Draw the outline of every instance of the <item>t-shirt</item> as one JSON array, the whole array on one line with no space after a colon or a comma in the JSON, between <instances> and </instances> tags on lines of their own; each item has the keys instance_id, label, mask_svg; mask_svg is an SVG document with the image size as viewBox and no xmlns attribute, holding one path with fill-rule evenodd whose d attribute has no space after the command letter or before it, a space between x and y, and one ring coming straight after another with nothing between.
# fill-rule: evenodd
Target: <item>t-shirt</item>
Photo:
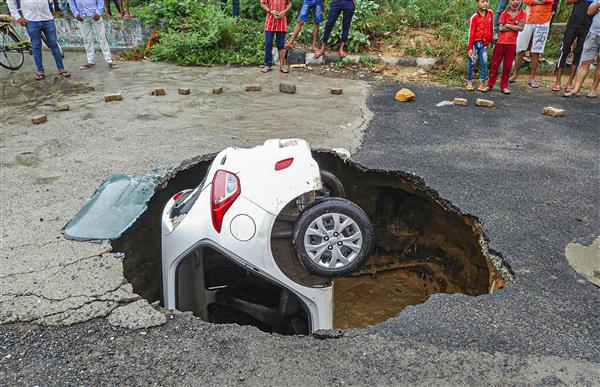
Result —
<instances>
[{"instance_id":1,"label":"t-shirt","mask_svg":"<svg viewBox=\"0 0 600 387\"><path fill-rule=\"evenodd\" d=\"M544 24L549 23L552 17L552 9L554 0L544 0L544 4L535 4L535 0L523 0L523 3L529 5L529 12L527 20L527 24Z\"/></svg>"},{"instance_id":2,"label":"t-shirt","mask_svg":"<svg viewBox=\"0 0 600 387\"><path fill-rule=\"evenodd\" d=\"M513 18L510 14L508 10L505 10L500 16L499 21L499 25L506 24L511 24L516 25L521 22L525 22L527 18L525 11L519 10L518 14ZM505 32L499 32L497 44L516 44L518 33L519 32L510 30Z\"/></svg>"},{"instance_id":3,"label":"t-shirt","mask_svg":"<svg viewBox=\"0 0 600 387\"><path fill-rule=\"evenodd\" d=\"M590 26L592 18L587 15L587 12L589 4L587 0L578 0L574 5L573 3L573 8L567 24L567 27L585 28L586 30Z\"/></svg>"},{"instance_id":4,"label":"t-shirt","mask_svg":"<svg viewBox=\"0 0 600 387\"><path fill-rule=\"evenodd\" d=\"M590 33L600 36L600 11L593 16L592 22L590 28ZM588 7L593 4L600 4L600 0L587 0Z\"/></svg>"},{"instance_id":5,"label":"t-shirt","mask_svg":"<svg viewBox=\"0 0 600 387\"><path fill-rule=\"evenodd\" d=\"M266 18L264 29L266 31L287 32L287 15L282 18L277 19L269 13L267 13ZM261 3L266 4L270 10L274 10L280 12L286 9L286 0L261 0Z\"/></svg>"}]
</instances>

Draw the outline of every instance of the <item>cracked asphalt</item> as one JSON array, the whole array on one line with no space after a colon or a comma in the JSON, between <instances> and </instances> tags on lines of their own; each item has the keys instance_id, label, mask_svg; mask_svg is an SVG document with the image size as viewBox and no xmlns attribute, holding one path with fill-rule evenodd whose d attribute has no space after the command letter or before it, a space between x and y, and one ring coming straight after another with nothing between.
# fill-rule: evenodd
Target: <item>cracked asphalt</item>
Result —
<instances>
[{"instance_id":1,"label":"cracked asphalt","mask_svg":"<svg viewBox=\"0 0 600 387\"><path fill-rule=\"evenodd\" d=\"M57 241L57 232L109 172L145 172L149 166L163 168L204 152L213 151L223 143L248 138L242 125L207 146L198 146L206 139L220 134L207 128L220 123L218 113L198 115L185 124L172 117L137 125L129 105L104 106L88 95L85 109L96 109L93 122L81 123L81 112L72 112L59 126L31 126L17 118L2 127L2 292L0 310L3 322L32 321L55 325L104 317L61 327L22 323L0 325L0 384L64 385L69 384L241 384L245 385L438 384L448 385L537 384L599 385L600 375L600 290L570 267L565 257L565 246L574 240L588 246L599 234L600 103L585 99L564 100L543 91L533 93L518 87L510 98L494 93L485 97L496 101L497 108L435 106L438 102L465 95L472 102L476 96L452 88L398 84L367 85L363 82L313 77L306 82L344 82L344 99L314 120L314 104L328 106L316 97L303 99L303 107L289 114L308 118L307 128L297 128L298 119L280 124L276 133L313 136L327 147L344 146L357 151L354 160L369 168L409 171L423 178L426 184L462 211L478 217L492 249L499 251L515 273L515 280L492 295L473 296L437 294L424 304L409 307L392 319L373 327L306 337L271 336L251 327L208 324L188 314L150 313L148 304L137 298L123 281L120 259L108 251L109 246ZM180 69L194 73L193 80L209 87L211 75L238 80L237 70ZM48 194L44 185L15 199L16 188L4 188L22 182L32 187L37 178L53 176L61 172ZM140 96L136 107L149 114L181 103L158 104L139 90L141 82L129 89ZM192 141L173 150L176 144L160 132L175 125L191 125L185 134ZM396 90L407 85L417 93L417 101L401 105L392 99ZM68 145L58 155L38 147L48 142L48 131ZM565 107L567 116L560 120L539 114L542 106ZM362 107L365 90L368 94L367 108L374 114L362 137L359 127L366 113ZM31 164L29 156L17 157L28 149L40 149L35 172L18 160ZM151 326L162 317L168 322L155 328L131 330L121 326ZM346 117L354 126L338 125L339 117ZM32 224L40 216L58 221ZM233 99L229 108L242 108L239 100ZM252 143L273 132L265 132L253 137ZM266 95L274 104L278 93ZM231 127L242 114L226 122ZM125 116L128 128L119 129ZM55 313L57 321L44 321ZM204 94L203 102L215 98ZM97 146L100 152L86 154ZM199 124L201 133L191 128Z\"/></svg>"}]
</instances>

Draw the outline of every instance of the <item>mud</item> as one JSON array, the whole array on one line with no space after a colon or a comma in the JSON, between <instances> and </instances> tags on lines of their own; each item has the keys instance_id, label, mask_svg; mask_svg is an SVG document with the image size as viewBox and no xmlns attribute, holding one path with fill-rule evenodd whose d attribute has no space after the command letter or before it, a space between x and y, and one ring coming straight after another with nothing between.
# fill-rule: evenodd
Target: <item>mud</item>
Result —
<instances>
[{"instance_id":1,"label":"mud","mask_svg":"<svg viewBox=\"0 0 600 387\"><path fill-rule=\"evenodd\" d=\"M347 198L357 203L366 211L374 226L376 247L365 266L350 276L334 280L334 328L352 328L372 325L396 316L405 306L423 303L434 293L461 293L474 296L490 292L504 285L505 281L512 279L512 272L503 263L499 254L487 251L485 239L476 218L462 213L441 198L418 178L405 173L368 170L350 161L344 161L332 152L316 152L314 156L322 168L331 171L339 177L344 185ZM136 293L152 302L161 300L160 243L160 215L167 201L178 191L197 186L204 176L214 156L209 155L190 160L166 177L148 204L148 209L122 237L113 242L113 251L124 252L124 274ZM276 221L275 230L284 236L273 237L271 243L278 265L292 280L307 286L328 283L327 279L309 274L293 256L291 234L278 227ZM228 321L241 324L252 323L248 320Z\"/></svg>"}]
</instances>

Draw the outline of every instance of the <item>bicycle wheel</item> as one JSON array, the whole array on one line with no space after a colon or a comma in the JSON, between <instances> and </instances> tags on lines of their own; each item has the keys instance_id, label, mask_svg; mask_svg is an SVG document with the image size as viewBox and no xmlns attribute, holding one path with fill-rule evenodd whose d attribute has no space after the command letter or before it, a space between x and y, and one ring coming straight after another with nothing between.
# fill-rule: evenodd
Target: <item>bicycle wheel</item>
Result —
<instances>
[{"instance_id":1,"label":"bicycle wheel","mask_svg":"<svg viewBox=\"0 0 600 387\"><path fill-rule=\"evenodd\" d=\"M13 32L3 28L0 31L0 66L1 66L10 70L17 70L23 65L24 59L23 49L17 46L20 40Z\"/></svg>"}]
</instances>

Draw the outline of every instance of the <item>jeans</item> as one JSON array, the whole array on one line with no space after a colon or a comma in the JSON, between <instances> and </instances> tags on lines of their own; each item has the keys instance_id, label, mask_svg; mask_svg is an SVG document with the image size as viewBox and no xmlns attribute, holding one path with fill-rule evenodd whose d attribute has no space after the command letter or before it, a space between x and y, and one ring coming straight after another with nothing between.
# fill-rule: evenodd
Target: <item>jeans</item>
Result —
<instances>
[{"instance_id":1,"label":"jeans","mask_svg":"<svg viewBox=\"0 0 600 387\"><path fill-rule=\"evenodd\" d=\"M343 43L347 43L348 39L349 31L355 7L353 0L333 0L330 4L329 12L323 36L323 43L327 44L332 30L338 18L340 13L343 13L342 35L341 39Z\"/></svg>"},{"instance_id":2,"label":"jeans","mask_svg":"<svg viewBox=\"0 0 600 387\"><path fill-rule=\"evenodd\" d=\"M105 3L106 11L108 15L112 16L111 9L110 0L106 0ZM121 14L123 13L121 8L119 5L118 0L112 0L116 7L119 14Z\"/></svg>"},{"instance_id":3,"label":"jeans","mask_svg":"<svg viewBox=\"0 0 600 387\"><path fill-rule=\"evenodd\" d=\"M104 21L101 16L99 20L95 21L94 22L93 17L83 17L83 20L80 24L81 31L83 36L86 51L87 63L91 64L95 63L94 39L97 40L103 53L104 59L109 65L112 61L109 45L106 37Z\"/></svg>"},{"instance_id":4,"label":"jeans","mask_svg":"<svg viewBox=\"0 0 600 387\"><path fill-rule=\"evenodd\" d=\"M508 6L509 0L500 0L496 9L496 11L494 15L494 31L496 31L496 35L498 34L499 28L499 18L502 12L506 10L507 6Z\"/></svg>"},{"instance_id":5,"label":"jeans","mask_svg":"<svg viewBox=\"0 0 600 387\"><path fill-rule=\"evenodd\" d=\"M285 38L286 32L280 31L274 32L276 31L265 31L265 66L270 67L272 66L273 58L272 51L273 41L273 37L276 36L276 46L279 51L284 49L285 45Z\"/></svg>"},{"instance_id":6,"label":"jeans","mask_svg":"<svg viewBox=\"0 0 600 387\"><path fill-rule=\"evenodd\" d=\"M44 71L41 48L42 46L42 33L45 36L47 45L50 49L55 60L58 71L65 69L61 55L60 49L57 42L56 29L53 18L52 20L36 21L28 21L26 28L27 32L30 37L32 46L32 51L34 59L38 72L43 73Z\"/></svg>"},{"instance_id":7,"label":"jeans","mask_svg":"<svg viewBox=\"0 0 600 387\"><path fill-rule=\"evenodd\" d=\"M567 26L564 32L561 48L561 54L557 62L557 68L566 68L566 61L567 57L571 51L572 46L575 40L577 40L576 48L572 51L574 55L572 65L577 66L579 65L584 43L589 29Z\"/></svg>"},{"instance_id":8,"label":"jeans","mask_svg":"<svg viewBox=\"0 0 600 387\"><path fill-rule=\"evenodd\" d=\"M238 17L240 13L240 0L232 0L232 16L234 17ZM221 8L223 9L225 8L227 4L227 0L221 0Z\"/></svg>"},{"instance_id":9,"label":"jeans","mask_svg":"<svg viewBox=\"0 0 600 387\"><path fill-rule=\"evenodd\" d=\"M492 63L488 85L491 90L494 87L501 62L503 63L503 67L500 85L500 89L507 89L509 86L509 78L511 71L513 62L516 52L516 44L504 44L500 43L495 46L493 53Z\"/></svg>"},{"instance_id":10,"label":"jeans","mask_svg":"<svg viewBox=\"0 0 600 387\"><path fill-rule=\"evenodd\" d=\"M473 79L474 71L478 58L480 63L480 79L484 81L487 77L487 47L482 41L478 41L474 43L472 50L473 50L473 56L469 57L468 64L468 70L467 79L470 83Z\"/></svg>"}]
</instances>

